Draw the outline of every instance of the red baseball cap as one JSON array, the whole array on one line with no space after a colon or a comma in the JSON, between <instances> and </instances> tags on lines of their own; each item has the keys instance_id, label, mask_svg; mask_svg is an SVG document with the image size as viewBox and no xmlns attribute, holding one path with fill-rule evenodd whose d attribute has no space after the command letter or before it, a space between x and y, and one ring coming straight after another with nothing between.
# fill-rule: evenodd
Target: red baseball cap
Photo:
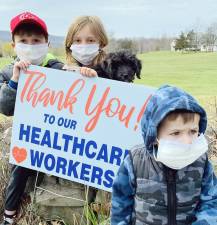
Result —
<instances>
[{"instance_id":1,"label":"red baseball cap","mask_svg":"<svg viewBox=\"0 0 217 225\"><path fill-rule=\"evenodd\" d=\"M47 27L44 21L37 16L29 12L25 12L23 13L22 13L13 18L10 23L11 32L13 33L17 27L19 25L23 23L32 23L37 25L47 34L48 34Z\"/></svg>"}]
</instances>

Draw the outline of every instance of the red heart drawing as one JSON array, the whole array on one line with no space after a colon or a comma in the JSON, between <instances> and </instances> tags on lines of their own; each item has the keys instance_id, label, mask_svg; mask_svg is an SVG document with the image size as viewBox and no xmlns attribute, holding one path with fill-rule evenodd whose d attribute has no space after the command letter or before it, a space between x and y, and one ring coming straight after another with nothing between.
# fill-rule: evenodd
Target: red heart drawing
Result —
<instances>
[{"instance_id":1,"label":"red heart drawing","mask_svg":"<svg viewBox=\"0 0 217 225\"><path fill-rule=\"evenodd\" d=\"M27 157L27 152L25 148L20 148L16 146L12 149L12 152L13 156L17 163L20 163L24 161Z\"/></svg>"}]
</instances>

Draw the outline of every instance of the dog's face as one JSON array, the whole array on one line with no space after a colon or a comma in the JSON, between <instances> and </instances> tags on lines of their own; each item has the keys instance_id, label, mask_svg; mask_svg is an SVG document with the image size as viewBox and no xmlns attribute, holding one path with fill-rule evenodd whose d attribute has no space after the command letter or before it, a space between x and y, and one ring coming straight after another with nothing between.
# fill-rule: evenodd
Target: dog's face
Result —
<instances>
[{"instance_id":1,"label":"dog's face","mask_svg":"<svg viewBox=\"0 0 217 225\"><path fill-rule=\"evenodd\" d=\"M131 66L123 64L124 65L120 65L116 68L117 69L113 71L113 79L120 81L127 82L133 82L134 78L135 78L135 74L136 72Z\"/></svg>"},{"instance_id":2,"label":"dog's face","mask_svg":"<svg viewBox=\"0 0 217 225\"><path fill-rule=\"evenodd\" d=\"M136 76L140 80L140 76L142 65L140 60L136 58L136 56L127 51L118 51L120 52L111 53L107 56L106 60L95 68L99 76L100 77L126 82L133 82Z\"/></svg>"}]
</instances>

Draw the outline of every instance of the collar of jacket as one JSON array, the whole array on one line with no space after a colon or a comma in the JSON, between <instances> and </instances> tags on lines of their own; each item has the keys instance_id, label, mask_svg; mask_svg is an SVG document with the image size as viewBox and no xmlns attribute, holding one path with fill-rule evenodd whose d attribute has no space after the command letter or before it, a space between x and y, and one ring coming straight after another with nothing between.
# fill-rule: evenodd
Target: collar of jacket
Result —
<instances>
[{"instance_id":1,"label":"collar of jacket","mask_svg":"<svg viewBox=\"0 0 217 225\"><path fill-rule=\"evenodd\" d=\"M49 60L53 60L56 59L51 53L47 53L47 54L44 60L43 61L43 62L41 66L44 67L48 64Z\"/></svg>"}]
</instances>

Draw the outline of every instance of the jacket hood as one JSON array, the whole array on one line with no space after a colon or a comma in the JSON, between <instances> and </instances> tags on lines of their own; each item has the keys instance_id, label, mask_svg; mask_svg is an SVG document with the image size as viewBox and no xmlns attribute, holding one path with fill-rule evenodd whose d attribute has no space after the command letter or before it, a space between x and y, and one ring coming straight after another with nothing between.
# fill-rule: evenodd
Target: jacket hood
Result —
<instances>
[{"instance_id":1,"label":"jacket hood","mask_svg":"<svg viewBox=\"0 0 217 225\"><path fill-rule=\"evenodd\" d=\"M207 117L205 111L193 97L184 91L176 87L166 85L159 88L153 95L150 99L142 118L141 123L142 134L146 148L152 154L154 144L156 140L157 136L157 128L161 121L165 118L167 114L175 110L186 110L191 112L200 114L199 132L204 134L207 126Z\"/></svg>"}]
</instances>

